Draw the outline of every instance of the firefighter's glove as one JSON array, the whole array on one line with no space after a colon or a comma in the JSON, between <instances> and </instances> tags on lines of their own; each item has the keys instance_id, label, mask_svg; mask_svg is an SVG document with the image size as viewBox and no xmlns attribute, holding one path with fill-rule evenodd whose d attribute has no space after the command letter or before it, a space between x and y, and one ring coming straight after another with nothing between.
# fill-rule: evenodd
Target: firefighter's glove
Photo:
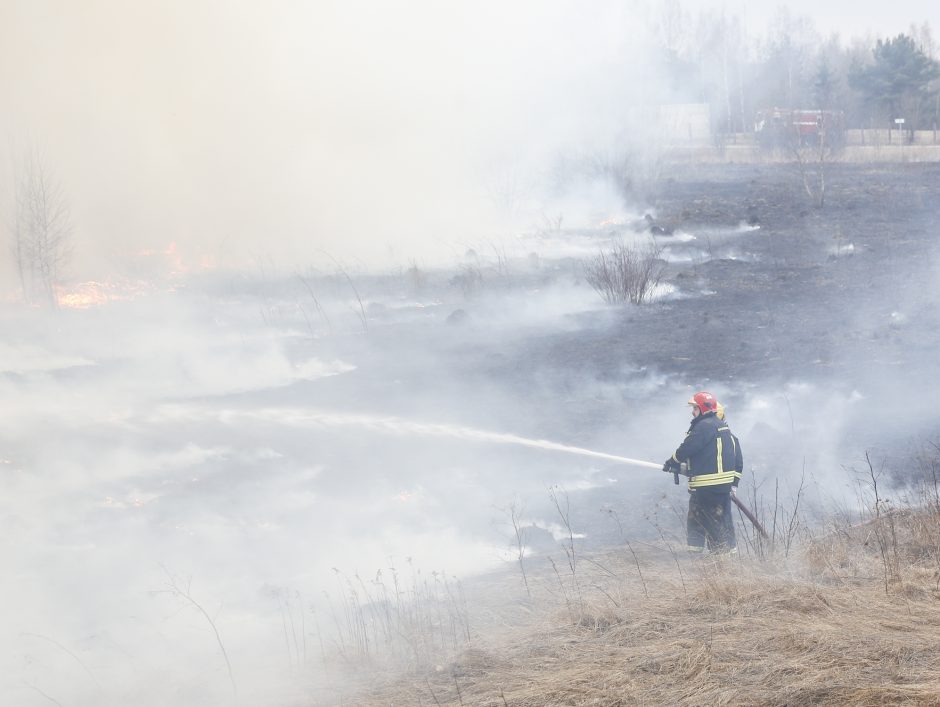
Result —
<instances>
[{"instance_id":1,"label":"firefighter's glove","mask_svg":"<svg viewBox=\"0 0 940 707\"><path fill-rule=\"evenodd\" d=\"M671 457L667 459L663 466L663 471L670 473L680 473L680 464Z\"/></svg>"}]
</instances>

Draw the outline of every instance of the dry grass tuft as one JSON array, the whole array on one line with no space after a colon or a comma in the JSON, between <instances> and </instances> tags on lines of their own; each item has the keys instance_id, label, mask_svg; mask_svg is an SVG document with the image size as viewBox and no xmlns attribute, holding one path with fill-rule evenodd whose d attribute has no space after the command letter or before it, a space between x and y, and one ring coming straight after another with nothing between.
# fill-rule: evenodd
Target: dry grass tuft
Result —
<instances>
[{"instance_id":1,"label":"dry grass tuft","mask_svg":"<svg viewBox=\"0 0 940 707\"><path fill-rule=\"evenodd\" d=\"M568 606L551 569L531 564L531 597L513 596L519 578L510 574L487 576L473 587L468 599L475 631L471 645L437 664L408 673L372 673L370 686L344 703L362 705L482 705L503 706L675 704L700 705L940 705L940 569L930 541L940 533L940 516L909 512L890 519L832 530L808 540L786 561L673 559L665 547L647 546L639 555L644 580L638 579L634 557L625 548L594 556L579 569L583 597L580 605ZM884 530L883 539L898 538L897 548L879 543L874 536Z\"/></svg>"}]
</instances>

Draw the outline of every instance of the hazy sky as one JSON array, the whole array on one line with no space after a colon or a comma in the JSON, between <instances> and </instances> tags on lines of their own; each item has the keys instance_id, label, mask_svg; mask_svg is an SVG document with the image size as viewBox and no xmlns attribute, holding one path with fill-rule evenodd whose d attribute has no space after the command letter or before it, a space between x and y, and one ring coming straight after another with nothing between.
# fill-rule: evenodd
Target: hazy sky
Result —
<instances>
[{"instance_id":1,"label":"hazy sky","mask_svg":"<svg viewBox=\"0 0 940 707\"><path fill-rule=\"evenodd\" d=\"M913 21L918 25L927 20L935 31L940 27L940 5L930 0L908 0L898 3L843 0L829 0L822 2L815 0L789 0L785 2L733 0L700 0L684 5L704 8L726 9L730 13L745 17L752 30L764 30L767 24L782 7L788 8L792 14L803 15L812 19L820 31L826 34L835 32L844 38L852 36L864 36L870 33L877 37L891 36L907 31Z\"/></svg>"},{"instance_id":2,"label":"hazy sky","mask_svg":"<svg viewBox=\"0 0 940 707\"><path fill-rule=\"evenodd\" d=\"M276 3L190 2L128 3L117 0L90 2L22 2L4 5L0 23L0 89L10 109L1 112L0 131L16 156L27 142L39 145L72 199L78 260L88 260L89 249L106 258L177 243L187 259L207 256L218 261L310 254L319 249L387 258L390 242L405 263L431 236L455 252L486 223L477 172L491 161L505 158L500 148L518 143L520 152L537 148L543 132L557 139L591 130L593 121L583 119L586 106L602 118L612 113L596 108L611 92L593 69L627 64L617 30L627 22L613 4L585 16L567 2L532 13L532 2L508 9L493 1L464 6L425 1L398 6L360 2ZM493 155L479 152L483 144L493 147Z\"/></svg>"},{"instance_id":3,"label":"hazy sky","mask_svg":"<svg viewBox=\"0 0 940 707\"><path fill-rule=\"evenodd\" d=\"M27 145L38 146L69 197L75 228L73 278L84 279L141 251L166 251L172 242L187 266L205 262L243 266L268 260L295 267L328 252L338 257L398 263L460 255L471 242L498 232L489 186L508 183L553 151L585 149L615 135L626 105L643 101L653 82L644 59L644 23L659 3L629 2L447 2L416 0L402 3L276 0L267 4L221 0L127 2L123 0L3 0L0 4L0 140L0 199L8 220L12 165ZM819 3L791 1L793 12L811 15L822 30L897 32L940 13L928 3ZM776 3L711 2L715 8L744 13L750 26L761 29L778 8Z\"/></svg>"}]
</instances>

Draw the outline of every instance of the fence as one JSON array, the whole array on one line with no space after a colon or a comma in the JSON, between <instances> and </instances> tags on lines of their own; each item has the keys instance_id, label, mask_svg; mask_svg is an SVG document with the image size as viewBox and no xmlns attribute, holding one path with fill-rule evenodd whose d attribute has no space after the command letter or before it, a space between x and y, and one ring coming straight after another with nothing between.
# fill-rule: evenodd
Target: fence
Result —
<instances>
[{"instance_id":1,"label":"fence","mask_svg":"<svg viewBox=\"0 0 940 707\"><path fill-rule=\"evenodd\" d=\"M844 147L831 157L832 161L853 163L878 162L940 162L940 130L904 131L881 129L855 129L846 131ZM758 146L753 133L725 134L711 146L695 145L687 143L672 144L663 148L663 156L668 162L687 163L756 163L793 161L793 156L785 151L764 149Z\"/></svg>"},{"instance_id":2,"label":"fence","mask_svg":"<svg viewBox=\"0 0 940 707\"><path fill-rule=\"evenodd\" d=\"M915 131L884 129L851 129L846 131L846 145L861 146L869 145L873 146L888 145L902 146L907 145L940 145L940 130L919 130Z\"/></svg>"}]
</instances>

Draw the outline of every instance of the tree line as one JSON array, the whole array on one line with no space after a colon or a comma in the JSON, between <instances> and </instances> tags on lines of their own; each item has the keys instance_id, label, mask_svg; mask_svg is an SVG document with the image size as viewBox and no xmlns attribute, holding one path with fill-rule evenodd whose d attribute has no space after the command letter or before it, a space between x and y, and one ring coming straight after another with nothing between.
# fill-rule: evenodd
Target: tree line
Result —
<instances>
[{"instance_id":1,"label":"tree line","mask_svg":"<svg viewBox=\"0 0 940 707\"><path fill-rule=\"evenodd\" d=\"M666 0L651 23L658 63L665 77L663 100L710 104L714 130L720 133L751 132L757 112L767 108L840 110L847 128L895 128L895 120L903 117L906 130L940 129L940 64L937 60L938 50L928 23L912 24L907 32L886 38L848 38L821 34L810 20L780 9L763 35L750 35L739 17L721 13L692 13L677 0Z\"/></svg>"}]
</instances>

